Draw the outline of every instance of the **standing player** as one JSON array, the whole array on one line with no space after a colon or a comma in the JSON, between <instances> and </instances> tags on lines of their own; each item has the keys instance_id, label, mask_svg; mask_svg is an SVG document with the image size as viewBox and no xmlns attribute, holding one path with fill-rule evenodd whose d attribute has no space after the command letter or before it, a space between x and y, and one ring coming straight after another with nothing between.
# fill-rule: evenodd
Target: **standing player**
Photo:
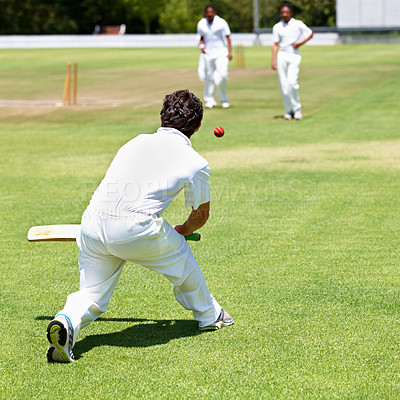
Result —
<instances>
[{"instance_id":1,"label":"standing player","mask_svg":"<svg viewBox=\"0 0 400 400\"><path fill-rule=\"evenodd\" d=\"M80 329L86 326L106 311L111 297L126 261L131 261L163 275L173 283L175 298L184 308L192 310L194 317L199 323L199 330L215 330L234 323L232 317L225 312L209 292L201 271L184 237L204 225L208 219L210 206L209 169L207 161L192 148L190 138L200 127L203 114L202 102L196 97L184 89L166 96L161 113L161 126L156 133L139 135L124 145L117 153L104 178L95 192L82 218L80 235L77 239L79 250L80 290L69 295L64 307L48 325L47 336L50 343L47 353L48 360L52 362L74 362L72 350ZM160 216L183 188L187 207L192 207L192 211L184 224L173 227Z\"/></svg>"},{"instance_id":2,"label":"standing player","mask_svg":"<svg viewBox=\"0 0 400 400\"><path fill-rule=\"evenodd\" d=\"M202 53L198 70L200 79L204 78L205 84L204 93L205 107L212 108L216 106L215 91L215 86L217 86L219 96L222 108L229 108L228 98L226 93L228 74L228 62L232 59L231 42L231 32L227 22L216 14L215 6L209 5L205 7L204 16L198 23L197 28L197 35L199 38L199 47Z\"/></svg>"},{"instance_id":3,"label":"standing player","mask_svg":"<svg viewBox=\"0 0 400 400\"><path fill-rule=\"evenodd\" d=\"M288 120L293 119L299 120L303 119L298 90L299 89L298 80L301 58L298 48L313 37L313 32L302 21L292 18L293 14L293 7L288 3L283 3L280 8L280 13L281 21L273 26L273 30L272 69L278 71L280 87L285 110L284 118Z\"/></svg>"}]
</instances>

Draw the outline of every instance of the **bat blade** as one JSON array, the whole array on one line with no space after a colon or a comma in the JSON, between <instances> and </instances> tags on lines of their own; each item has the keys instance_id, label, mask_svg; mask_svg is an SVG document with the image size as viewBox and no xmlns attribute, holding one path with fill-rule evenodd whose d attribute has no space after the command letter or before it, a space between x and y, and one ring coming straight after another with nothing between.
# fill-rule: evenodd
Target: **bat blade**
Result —
<instances>
[{"instance_id":1,"label":"bat blade","mask_svg":"<svg viewBox=\"0 0 400 400\"><path fill-rule=\"evenodd\" d=\"M46 241L75 241L80 232L80 224L66 224L62 225L54 225L34 226L29 229L27 237L29 242ZM185 237L186 240L195 241L199 241L201 237L200 233L194 233Z\"/></svg>"},{"instance_id":2,"label":"bat blade","mask_svg":"<svg viewBox=\"0 0 400 400\"><path fill-rule=\"evenodd\" d=\"M44 241L75 241L80 231L80 224L66 224L62 225L54 225L34 226L29 229L27 237L29 242Z\"/></svg>"}]
</instances>

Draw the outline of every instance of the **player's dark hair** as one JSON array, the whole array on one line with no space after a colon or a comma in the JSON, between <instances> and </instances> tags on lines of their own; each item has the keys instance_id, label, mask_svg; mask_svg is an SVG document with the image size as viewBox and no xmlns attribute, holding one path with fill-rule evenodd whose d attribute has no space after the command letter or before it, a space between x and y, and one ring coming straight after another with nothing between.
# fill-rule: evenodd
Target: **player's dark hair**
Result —
<instances>
[{"instance_id":1,"label":"player's dark hair","mask_svg":"<svg viewBox=\"0 0 400 400\"><path fill-rule=\"evenodd\" d=\"M283 2L279 8L279 10L280 12L282 8L287 7L292 11L293 14L294 10L294 9L293 5L288 2Z\"/></svg>"},{"instance_id":2,"label":"player's dark hair","mask_svg":"<svg viewBox=\"0 0 400 400\"><path fill-rule=\"evenodd\" d=\"M161 127L169 127L177 129L188 137L192 135L199 126L203 117L203 106L201 101L193 94L186 90L180 90L165 96L165 97L162 109L160 113L161 117Z\"/></svg>"},{"instance_id":3,"label":"player's dark hair","mask_svg":"<svg viewBox=\"0 0 400 400\"><path fill-rule=\"evenodd\" d=\"M211 4L207 4L209 5L206 5L204 9L204 13L202 14L205 14L208 8L212 8L216 14L216 12L217 12L215 7Z\"/></svg>"}]
</instances>

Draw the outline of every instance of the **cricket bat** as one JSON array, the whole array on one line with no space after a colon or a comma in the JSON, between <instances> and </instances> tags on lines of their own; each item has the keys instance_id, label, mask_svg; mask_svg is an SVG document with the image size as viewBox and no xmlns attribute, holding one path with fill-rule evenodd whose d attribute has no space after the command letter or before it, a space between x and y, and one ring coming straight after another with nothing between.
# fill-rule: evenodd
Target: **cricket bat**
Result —
<instances>
[{"instance_id":1,"label":"cricket bat","mask_svg":"<svg viewBox=\"0 0 400 400\"><path fill-rule=\"evenodd\" d=\"M62 225L54 225L34 226L29 229L27 237L29 242L46 241L75 241L80 231L80 224L66 224ZM190 235L184 237L187 240L196 241L200 241L201 236L200 233L195 232Z\"/></svg>"}]
</instances>

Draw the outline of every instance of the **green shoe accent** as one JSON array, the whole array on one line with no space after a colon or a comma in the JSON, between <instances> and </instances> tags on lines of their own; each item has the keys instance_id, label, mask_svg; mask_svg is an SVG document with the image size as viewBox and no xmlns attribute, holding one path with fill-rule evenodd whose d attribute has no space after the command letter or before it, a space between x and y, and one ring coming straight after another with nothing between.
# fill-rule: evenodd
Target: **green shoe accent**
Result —
<instances>
[{"instance_id":1,"label":"green shoe accent","mask_svg":"<svg viewBox=\"0 0 400 400\"><path fill-rule=\"evenodd\" d=\"M200 328L200 331L212 331L220 329L216 326L208 326Z\"/></svg>"},{"instance_id":2,"label":"green shoe accent","mask_svg":"<svg viewBox=\"0 0 400 400\"><path fill-rule=\"evenodd\" d=\"M58 347L58 351L59 349L60 354L64 360L65 361L68 363L72 361L70 359L63 349Z\"/></svg>"},{"instance_id":3,"label":"green shoe accent","mask_svg":"<svg viewBox=\"0 0 400 400\"><path fill-rule=\"evenodd\" d=\"M52 326L50 330L50 333L53 333L58 330L62 328L61 327L60 325L56 325L56 324Z\"/></svg>"}]
</instances>

